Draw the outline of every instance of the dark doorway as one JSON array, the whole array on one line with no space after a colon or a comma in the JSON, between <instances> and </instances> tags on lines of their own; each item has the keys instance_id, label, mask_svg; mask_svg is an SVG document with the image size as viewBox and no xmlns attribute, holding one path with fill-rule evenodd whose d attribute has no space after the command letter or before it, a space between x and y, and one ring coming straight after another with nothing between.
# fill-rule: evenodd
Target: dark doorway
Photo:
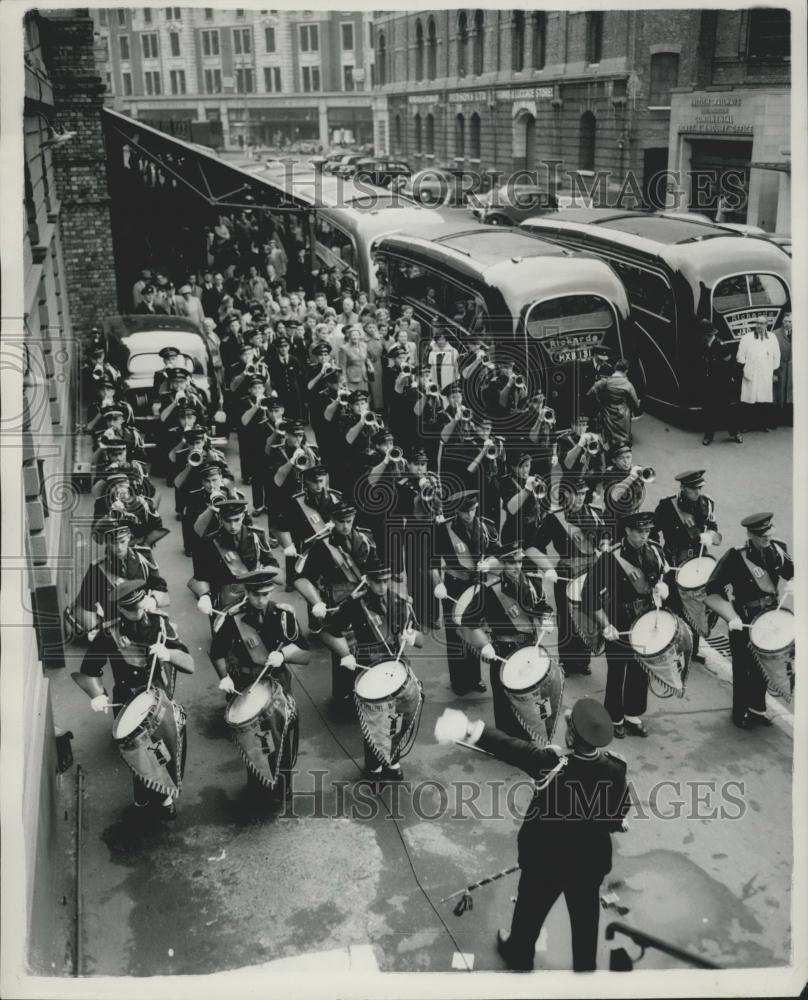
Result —
<instances>
[{"instance_id":1,"label":"dark doorway","mask_svg":"<svg viewBox=\"0 0 808 1000\"><path fill-rule=\"evenodd\" d=\"M708 140L691 140L692 149L690 187L690 210L701 213L719 222L745 223L747 218L748 202L749 172L752 153L752 141Z\"/></svg>"},{"instance_id":2,"label":"dark doorway","mask_svg":"<svg viewBox=\"0 0 808 1000\"><path fill-rule=\"evenodd\" d=\"M648 148L644 150L643 197L643 201L648 208L654 210L666 209L665 200L667 186L665 174L667 170L669 148L664 146L659 148Z\"/></svg>"}]
</instances>

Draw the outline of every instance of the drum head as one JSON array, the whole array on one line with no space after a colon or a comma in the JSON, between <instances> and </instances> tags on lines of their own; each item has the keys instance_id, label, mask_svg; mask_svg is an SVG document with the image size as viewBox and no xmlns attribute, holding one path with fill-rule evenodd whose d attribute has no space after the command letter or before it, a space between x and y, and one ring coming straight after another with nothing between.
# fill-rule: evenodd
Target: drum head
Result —
<instances>
[{"instance_id":1,"label":"drum head","mask_svg":"<svg viewBox=\"0 0 808 1000\"><path fill-rule=\"evenodd\" d=\"M773 609L762 613L757 617L750 630L750 639L753 645L762 651L774 651L783 649L795 641L795 621L793 613L787 609Z\"/></svg>"},{"instance_id":2,"label":"drum head","mask_svg":"<svg viewBox=\"0 0 808 1000\"><path fill-rule=\"evenodd\" d=\"M113 724L113 738L120 739L129 736L139 727L150 711L156 700L156 688L136 695L123 709Z\"/></svg>"},{"instance_id":3,"label":"drum head","mask_svg":"<svg viewBox=\"0 0 808 1000\"><path fill-rule=\"evenodd\" d=\"M542 647L531 645L518 650L510 656L502 667L501 680L504 687L514 691L521 691L532 687L543 679L549 671L550 661L547 651Z\"/></svg>"},{"instance_id":4,"label":"drum head","mask_svg":"<svg viewBox=\"0 0 808 1000\"><path fill-rule=\"evenodd\" d=\"M233 725L240 725L258 716L262 711L271 698L271 687L263 681L253 688L243 691L226 707L225 718L227 723Z\"/></svg>"},{"instance_id":5,"label":"drum head","mask_svg":"<svg viewBox=\"0 0 808 1000\"><path fill-rule=\"evenodd\" d=\"M355 686L355 692L360 698L370 701L389 697L399 690L405 683L407 676L407 670L400 662L393 660L379 663L362 674L357 680Z\"/></svg>"},{"instance_id":6,"label":"drum head","mask_svg":"<svg viewBox=\"0 0 808 1000\"><path fill-rule=\"evenodd\" d=\"M457 626L461 625L462 619L474 601L480 599L481 591L481 587L477 585L472 585L462 592L453 608L452 615L454 621Z\"/></svg>"},{"instance_id":7,"label":"drum head","mask_svg":"<svg viewBox=\"0 0 808 1000\"><path fill-rule=\"evenodd\" d=\"M702 556L690 559L683 563L676 575L677 582L680 587L687 589L695 589L705 585L716 565L715 559L710 556Z\"/></svg>"},{"instance_id":8,"label":"drum head","mask_svg":"<svg viewBox=\"0 0 808 1000\"><path fill-rule=\"evenodd\" d=\"M677 630L677 621L676 616L663 609L646 612L632 624L629 640L635 652L641 656L650 656L660 652L670 645L673 640Z\"/></svg>"},{"instance_id":9,"label":"drum head","mask_svg":"<svg viewBox=\"0 0 808 1000\"><path fill-rule=\"evenodd\" d=\"M586 579L587 574L585 573L569 581L567 585L567 597L569 601L577 602L580 603L583 589Z\"/></svg>"}]
</instances>

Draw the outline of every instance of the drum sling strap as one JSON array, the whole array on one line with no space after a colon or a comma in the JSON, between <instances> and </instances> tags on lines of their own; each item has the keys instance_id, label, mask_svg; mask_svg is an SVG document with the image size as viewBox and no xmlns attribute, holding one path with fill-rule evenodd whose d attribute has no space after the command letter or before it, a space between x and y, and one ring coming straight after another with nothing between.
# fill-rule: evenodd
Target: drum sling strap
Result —
<instances>
[{"instance_id":1,"label":"drum sling strap","mask_svg":"<svg viewBox=\"0 0 808 1000\"><path fill-rule=\"evenodd\" d=\"M395 655L388 644L384 627L384 621L380 613L371 610L362 598L359 602L368 623L378 642L384 645L391 657Z\"/></svg>"},{"instance_id":2,"label":"drum sling strap","mask_svg":"<svg viewBox=\"0 0 808 1000\"><path fill-rule=\"evenodd\" d=\"M623 606L633 614L638 614L649 608L647 600L641 600L650 596L651 587L643 571L621 556L618 547L610 553L624 572L638 596L634 601L626 602Z\"/></svg>"},{"instance_id":3,"label":"drum sling strap","mask_svg":"<svg viewBox=\"0 0 808 1000\"><path fill-rule=\"evenodd\" d=\"M113 574L107 565L105 560L100 560L96 564L100 571L114 589L121 584L128 581L128 578ZM143 574L142 582L145 584L148 579L149 570L157 568L137 551L131 549L137 560L140 568Z\"/></svg>"},{"instance_id":4,"label":"drum sling strap","mask_svg":"<svg viewBox=\"0 0 808 1000\"><path fill-rule=\"evenodd\" d=\"M322 541L331 555L335 565L342 570L347 582L356 585L361 578L362 574L351 553L348 553L339 546L334 544L327 538Z\"/></svg>"},{"instance_id":5,"label":"drum sling strap","mask_svg":"<svg viewBox=\"0 0 808 1000\"><path fill-rule=\"evenodd\" d=\"M234 615L233 620L244 648L247 652L254 666L262 669L266 663L269 653L263 640L255 628L244 621L242 615Z\"/></svg>"},{"instance_id":6,"label":"drum sling strap","mask_svg":"<svg viewBox=\"0 0 808 1000\"><path fill-rule=\"evenodd\" d=\"M516 631L522 634L534 634L534 623L515 598L503 592L501 582L497 582L490 589L496 597L505 617L503 621L511 624ZM535 591L529 581L526 581L535 601L536 596Z\"/></svg>"},{"instance_id":7,"label":"drum sling strap","mask_svg":"<svg viewBox=\"0 0 808 1000\"><path fill-rule=\"evenodd\" d=\"M680 506L676 497L671 497L670 500L674 510L680 522L685 529L692 543L686 550L675 550L677 565L687 559L697 555L699 550L698 541L699 528L693 515L683 510ZM674 552L672 545L670 550Z\"/></svg>"},{"instance_id":8,"label":"drum sling strap","mask_svg":"<svg viewBox=\"0 0 808 1000\"><path fill-rule=\"evenodd\" d=\"M563 511L553 511L555 517L569 539L571 543L569 561L572 573L576 576L588 569L599 554L597 549L591 545L590 541L580 527L569 523Z\"/></svg>"},{"instance_id":9,"label":"drum sling strap","mask_svg":"<svg viewBox=\"0 0 808 1000\"><path fill-rule=\"evenodd\" d=\"M305 494L296 494L294 499L305 517L307 522L315 533L321 531L324 527L326 523L317 509L313 507L305 501Z\"/></svg>"},{"instance_id":10,"label":"drum sling strap","mask_svg":"<svg viewBox=\"0 0 808 1000\"><path fill-rule=\"evenodd\" d=\"M217 551L224 564L233 576L237 578L249 572L248 568L243 561L239 552L222 546L219 540L215 536L212 540ZM259 561L259 545L254 535L250 533L255 548L256 558L257 565Z\"/></svg>"}]
</instances>

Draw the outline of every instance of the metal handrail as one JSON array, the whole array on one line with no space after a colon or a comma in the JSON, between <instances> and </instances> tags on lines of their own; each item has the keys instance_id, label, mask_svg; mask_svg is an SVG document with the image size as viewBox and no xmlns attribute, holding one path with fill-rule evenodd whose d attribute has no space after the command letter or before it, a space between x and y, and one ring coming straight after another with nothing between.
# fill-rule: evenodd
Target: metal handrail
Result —
<instances>
[{"instance_id":1,"label":"metal handrail","mask_svg":"<svg viewBox=\"0 0 808 1000\"><path fill-rule=\"evenodd\" d=\"M613 940L615 933L620 933L632 939L632 941L643 949L643 955L647 947L655 948L681 961L697 967L709 969L718 969L722 967L678 946L670 944L662 939L615 920L607 925L605 935L606 940Z\"/></svg>"}]
</instances>

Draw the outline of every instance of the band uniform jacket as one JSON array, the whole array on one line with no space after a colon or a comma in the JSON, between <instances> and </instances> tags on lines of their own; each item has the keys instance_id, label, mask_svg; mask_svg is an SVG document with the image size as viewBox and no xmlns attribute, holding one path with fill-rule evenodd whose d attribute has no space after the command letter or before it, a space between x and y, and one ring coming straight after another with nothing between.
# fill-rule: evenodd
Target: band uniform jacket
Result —
<instances>
[{"instance_id":1,"label":"band uniform jacket","mask_svg":"<svg viewBox=\"0 0 808 1000\"><path fill-rule=\"evenodd\" d=\"M770 546L760 552L754 550L751 543L728 549L720 559L707 582L706 591L707 595L715 594L730 599L738 615L745 624L749 624L761 611L777 606L777 586L779 579L792 580L794 575L793 561L783 541L772 538ZM728 587L731 587L731 598L728 598Z\"/></svg>"},{"instance_id":2,"label":"band uniform jacket","mask_svg":"<svg viewBox=\"0 0 808 1000\"><path fill-rule=\"evenodd\" d=\"M715 503L711 497L701 493L694 504L690 504L680 495L673 495L662 499L655 510L652 537L657 541L661 538L665 555L670 565L679 566L688 559L698 556L701 549L700 533L706 530L716 531L718 527L715 515Z\"/></svg>"},{"instance_id":3,"label":"band uniform jacket","mask_svg":"<svg viewBox=\"0 0 808 1000\"><path fill-rule=\"evenodd\" d=\"M485 585L477 598L473 599L462 620L462 626L469 628L487 626L492 641L500 654L505 650L509 652L536 641L535 619L552 613L552 609L544 598L540 582L536 586L529 577L522 573L517 581L512 581L504 577L497 583Z\"/></svg>"},{"instance_id":4,"label":"band uniform jacket","mask_svg":"<svg viewBox=\"0 0 808 1000\"><path fill-rule=\"evenodd\" d=\"M327 538L316 540L298 566L298 573L320 589L325 591L329 601L332 605L347 596L358 584L365 566L376 550L371 533L354 527L348 536L340 536L333 530Z\"/></svg>"},{"instance_id":5,"label":"band uniform jacket","mask_svg":"<svg viewBox=\"0 0 808 1000\"><path fill-rule=\"evenodd\" d=\"M194 578L218 587L237 582L240 576L261 566L279 566L272 552L263 530L257 527L244 524L237 535L230 534L222 528L199 540L194 547L193 556Z\"/></svg>"},{"instance_id":6,"label":"band uniform jacket","mask_svg":"<svg viewBox=\"0 0 808 1000\"><path fill-rule=\"evenodd\" d=\"M81 673L93 677L102 677L105 664L109 662L112 670L116 692L114 700L127 700L134 694L146 688L151 668L151 658L147 651L152 644L161 641L161 631L165 629L165 644L167 648L188 653L188 648L179 638L174 624L161 612L146 612L139 621L131 621L123 618L113 619L100 628L98 634L89 645L81 664ZM158 666L154 675L156 683L161 684L161 673Z\"/></svg>"},{"instance_id":7,"label":"band uniform jacket","mask_svg":"<svg viewBox=\"0 0 808 1000\"><path fill-rule=\"evenodd\" d=\"M469 526L457 515L451 519L437 525L435 536L435 553L445 559L447 574L458 579L471 582L479 576L476 566L480 559L491 552L499 542L499 536L493 522L483 517L476 516Z\"/></svg>"},{"instance_id":8,"label":"band uniform jacket","mask_svg":"<svg viewBox=\"0 0 808 1000\"><path fill-rule=\"evenodd\" d=\"M328 511L332 505L341 499L341 492L325 488L320 494L305 489L294 494L279 511L278 524L280 529L289 531L296 545L300 546L303 542L324 529L330 520Z\"/></svg>"},{"instance_id":9,"label":"band uniform jacket","mask_svg":"<svg viewBox=\"0 0 808 1000\"><path fill-rule=\"evenodd\" d=\"M582 876L604 877L612 868L611 834L620 830L630 805L626 776L627 765L619 755L603 750L590 759L566 751L567 764L548 782L549 774L560 762L555 751L537 748L535 743L509 737L495 728L485 726L476 746L493 754L500 760L521 769L537 782L536 791L518 835L518 863L523 870L535 870L558 864L573 865Z\"/></svg>"},{"instance_id":10,"label":"band uniform jacket","mask_svg":"<svg viewBox=\"0 0 808 1000\"><path fill-rule=\"evenodd\" d=\"M410 603L397 593L389 591L380 598L370 593L346 600L335 614L328 630L333 633L353 633L354 644L352 648L357 659L362 665L368 666L380 658L395 658L399 648L401 635L410 616Z\"/></svg>"},{"instance_id":11,"label":"band uniform jacket","mask_svg":"<svg viewBox=\"0 0 808 1000\"><path fill-rule=\"evenodd\" d=\"M610 538L610 531L595 507L586 504L576 513L557 510L549 512L539 526L535 538L535 546L546 555L548 547L552 544L559 557L556 569L560 576L576 577L589 569L599 557L602 543Z\"/></svg>"},{"instance_id":12,"label":"band uniform jacket","mask_svg":"<svg viewBox=\"0 0 808 1000\"><path fill-rule=\"evenodd\" d=\"M130 545L122 559L112 555L107 555L93 562L88 569L82 582L76 602L77 606L88 611L95 611L96 602L101 605L105 618L115 613L115 595L120 584L129 581L140 581L145 589L152 591L168 592L167 581L160 575L159 568L149 546Z\"/></svg>"},{"instance_id":13,"label":"band uniform jacket","mask_svg":"<svg viewBox=\"0 0 808 1000\"><path fill-rule=\"evenodd\" d=\"M605 611L610 622L620 631L628 630L639 615L654 608L652 593L654 585L661 580L668 568L661 546L650 540L639 550L633 548L626 540L601 556L587 574L582 596L584 606L594 611L600 609Z\"/></svg>"},{"instance_id":14,"label":"band uniform jacket","mask_svg":"<svg viewBox=\"0 0 808 1000\"><path fill-rule=\"evenodd\" d=\"M288 604L270 602L262 615L248 604L246 600L236 609L232 609L213 637L210 652L211 660L224 659L227 664L228 673L247 683L255 679L263 669L269 653L292 642L304 649L308 648L308 642L302 637L293 607ZM287 694L291 693L291 673L286 663L267 672L281 684Z\"/></svg>"}]
</instances>

